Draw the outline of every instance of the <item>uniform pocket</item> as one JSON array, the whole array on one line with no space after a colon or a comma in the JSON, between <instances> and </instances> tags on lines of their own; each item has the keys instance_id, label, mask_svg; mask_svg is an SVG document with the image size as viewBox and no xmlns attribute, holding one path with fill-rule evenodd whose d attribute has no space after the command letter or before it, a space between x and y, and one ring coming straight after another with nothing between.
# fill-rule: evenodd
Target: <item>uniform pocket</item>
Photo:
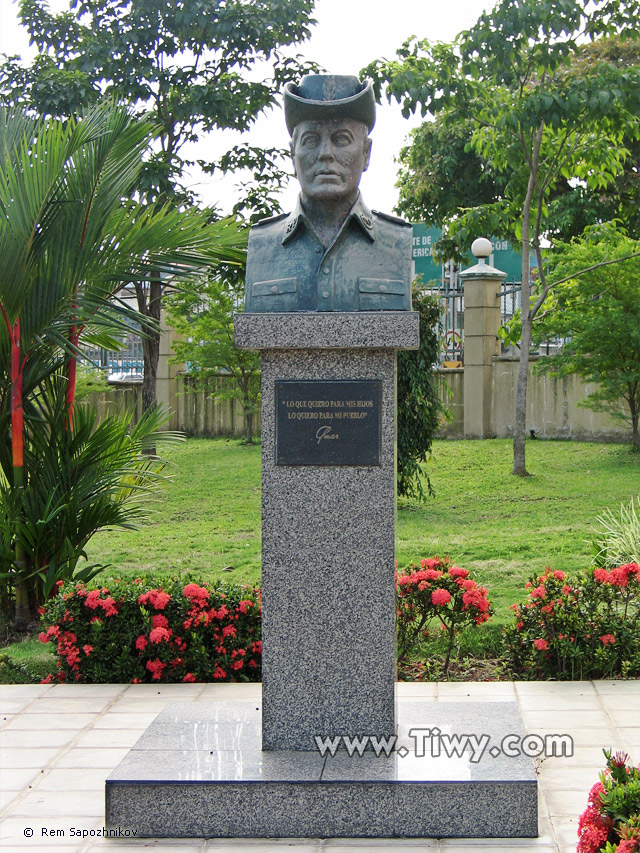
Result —
<instances>
[{"instance_id":1,"label":"uniform pocket","mask_svg":"<svg viewBox=\"0 0 640 853\"><path fill-rule=\"evenodd\" d=\"M251 286L251 299L254 306L253 310L279 312L296 310L297 304L297 277L254 282Z\"/></svg>"},{"instance_id":2,"label":"uniform pocket","mask_svg":"<svg viewBox=\"0 0 640 853\"><path fill-rule=\"evenodd\" d=\"M359 310L403 310L407 307L405 303L405 283L401 280L361 278L359 280Z\"/></svg>"}]
</instances>

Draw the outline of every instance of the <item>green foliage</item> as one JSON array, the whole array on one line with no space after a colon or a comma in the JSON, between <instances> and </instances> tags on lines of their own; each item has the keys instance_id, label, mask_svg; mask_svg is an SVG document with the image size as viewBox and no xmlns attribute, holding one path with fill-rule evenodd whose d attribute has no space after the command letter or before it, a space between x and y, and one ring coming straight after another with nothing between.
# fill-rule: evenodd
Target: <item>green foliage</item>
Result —
<instances>
[{"instance_id":1,"label":"green foliage","mask_svg":"<svg viewBox=\"0 0 640 853\"><path fill-rule=\"evenodd\" d=\"M633 766L628 755L620 751L614 754L611 749L603 749L607 769L599 774L599 781L589 791L587 810L579 817L577 853L635 853L640 845L640 766Z\"/></svg>"},{"instance_id":2,"label":"green foliage","mask_svg":"<svg viewBox=\"0 0 640 853\"><path fill-rule=\"evenodd\" d=\"M397 362L397 489L399 495L425 500L426 496L424 488L425 483L429 494L434 494L425 466L440 419L446 414L438 396L434 368L438 361L440 344L437 331L442 309L438 299L414 289L413 298L413 308L420 314L420 346L417 351L399 351Z\"/></svg>"},{"instance_id":3,"label":"green foliage","mask_svg":"<svg viewBox=\"0 0 640 853\"><path fill-rule=\"evenodd\" d=\"M415 652L419 641L427 637L432 622L439 623L448 640L443 674L447 676L451 654L456 633L466 626L479 625L490 619L492 610L485 587L481 587L471 578L468 570L453 566L448 558L421 559L419 570L415 563L396 574L398 610L397 627L398 657L400 664L411 654Z\"/></svg>"},{"instance_id":4,"label":"green foliage","mask_svg":"<svg viewBox=\"0 0 640 853\"><path fill-rule=\"evenodd\" d=\"M76 376L76 400L79 402L84 400L93 393L108 392L112 387L107 381L105 372L91 365L79 365Z\"/></svg>"},{"instance_id":5,"label":"green foliage","mask_svg":"<svg viewBox=\"0 0 640 853\"><path fill-rule=\"evenodd\" d=\"M137 187L146 199L173 196L184 199L190 196L183 184L184 173L193 162L180 155L183 146L216 129L231 128L242 132L250 128L257 116L273 105L284 83L299 76L309 67L279 51L309 37L314 0L237 0L227 3L193 0L177 3L155 0L71 0L68 10L54 15L44 0L20 0L20 19L40 52L30 66L11 56L0 68L0 89L5 102L24 104L39 114L61 117L77 114L104 94L132 103L138 112L152 114L161 140L160 149L150 157ZM245 154L244 166L272 179L277 188L282 169L270 169L279 153L253 149ZM259 193L251 200L271 212L277 205L270 196L260 199ZM209 162L201 164L209 170L235 168L233 161L220 165Z\"/></svg>"},{"instance_id":6,"label":"green foliage","mask_svg":"<svg viewBox=\"0 0 640 853\"><path fill-rule=\"evenodd\" d=\"M149 579L138 578L131 583L114 583L111 588L101 587L89 589L84 584L62 585L57 595L45 605L42 619L45 629L40 635L41 641L55 644L58 671L44 681L94 683L227 681L261 681L260 591L254 587L234 585L219 585L212 587L175 580L161 587Z\"/></svg>"},{"instance_id":7,"label":"green foliage","mask_svg":"<svg viewBox=\"0 0 640 853\"><path fill-rule=\"evenodd\" d=\"M412 221L440 225L459 214L461 210L490 202L498 198L506 181L502 176L495 174L490 164L483 161L470 145L473 131L472 121L449 124L442 116L437 116L434 121L425 122L410 132L410 144L401 150L399 157L400 169L397 185L400 189L398 211Z\"/></svg>"},{"instance_id":8,"label":"green foliage","mask_svg":"<svg viewBox=\"0 0 640 853\"><path fill-rule=\"evenodd\" d=\"M247 427L246 442L251 445L253 438L253 419L259 408L260 390L260 356L254 352L234 347L233 314L243 310L244 281L231 273L223 277L202 279L192 288L175 294L167 300L168 321L182 338L173 344L175 355L174 362L188 363L193 380L192 388L196 391L203 389L213 397L229 396L229 391L216 390L211 378L222 373L231 377L235 386L230 396L241 399Z\"/></svg>"},{"instance_id":9,"label":"green foliage","mask_svg":"<svg viewBox=\"0 0 640 853\"><path fill-rule=\"evenodd\" d=\"M596 523L600 528L594 540L594 549L596 553L593 562L599 567L612 568L621 564L634 562L640 564L640 519L638 511L640 507L640 497L637 510L633 497L628 505L621 504L619 519L608 509L600 516L596 517Z\"/></svg>"},{"instance_id":10,"label":"green foliage","mask_svg":"<svg viewBox=\"0 0 640 853\"><path fill-rule=\"evenodd\" d=\"M12 587L21 582L28 582L33 603L45 602L59 580L89 580L105 567L100 565L79 564L89 540L97 530L116 527L133 528L140 519L146 517L145 500L158 489L164 464L158 459L143 452L148 446L177 439L175 434L158 431L166 419L159 409L150 411L133 426L131 413L122 417L109 417L100 424L95 410L79 406L70 429L63 398L58 397L52 405L41 399L41 417L28 422L26 432L25 463L29 476L23 490L0 490L0 518L3 541L11 540L13 548L20 547L27 561L23 570L7 561L0 572L0 598L5 604L10 600Z\"/></svg>"},{"instance_id":11,"label":"green foliage","mask_svg":"<svg viewBox=\"0 0 640 853\"><path fill-rule=\"evenodd\" d=\"M564 345L557 355L542 358L536 366L537 370L557 375L575 373L598 386L585 400L584 405L631 423L634 448L640 449L640 242L632 240L615 231L599 226L588 231L584 239L557 246L549 259L551 267L549 274L557 281L565 280L555 286L543 306L542 319L535 333L536 340L541 342L550 337L566 338Z\"/></svg>"},{"instance_id":12,"label":"green foliage","mask_svg":"<svg viewBox=\"0 0 640 853\"><path fill-rule=\"evenodd\" d=\"M0 247L4 262L0 290L0 405L4 439L0 446L0 554L5 607L9 589L14 589L19 622L44 599L57 579L78 573L89 578L92 568L75 569L88 538L100 527L123 523L129 489L149 488L151 471L136 458L148 435L158 430L160 415L155 411L127 435L128 425L111 419L99 427L91 412L75 411L75 364L81 356L81 341L106 341L124 327L123 315L135 318L148 329L148 320L112 298L124 282L146 280L152 271L181 279L220 263L240 265L245 241L234 222L209 223L200 211L145 205L127 200L142 168L142 156L152 137L152 126L146 121L132 119L127 109L101 102L80 119L37 121L19 110L0 109Z\"/></svg>"},{"instance_id":13,"label":"green foliage","mask_svg":"<svg viewBox=\"0 0 640 853\"><path fill-rule=\"evenodd\" d=\"M515 623L504 632L512 670L520 677L586 680L594 678L637 677L640 673L640 566L634 562L611 569L596 568L569 578L561 571L546 570L541 576L532 576L526 586L529 591L526 601L513 605Z\"/></svg>"},{"instance_id":14,"label":"green foliage","mask_svg":"<svg viewBox=\"0 0 640 853\"><path fill-rule=\"evenodd\" d=\"M525 458L527 369L532 323L550 289L542 264L541 238L555 223L548 219L551 202L576 180L590 191L605 192L625 171L625 163L634 156L626 143L639 140L637 116L640 109L640 63L636 52L631 64L621 60L617 47L596 51L589 62L584 61L584 40L605 42L615 37L617 43L635 39L640 28L640 6L636 0L596 0L586 5L580 0L500 0L491 11L480 16L474 27L460 34L452 45L411 38L404 44L395 60L375 60L363 72L373 78L378 97L386 85L386 95L399 101L405 116L418 109L438 119L451 141L454 127L463 136L472 128L468 149L480 159L488 172L503 183L498 194L487 201L479 196L470 208L450 212L451 203L447 192L436 194L448 216L443 229L463 249L477 236L492 234L521 241L523 300L521 361L515 412L513 474L526 475ZM529 255L535 251L541 278L530 291ZM619 213L634 209L619 199ZM628 173L635 175L632 161Z\"/></svg>"}]
</instances>

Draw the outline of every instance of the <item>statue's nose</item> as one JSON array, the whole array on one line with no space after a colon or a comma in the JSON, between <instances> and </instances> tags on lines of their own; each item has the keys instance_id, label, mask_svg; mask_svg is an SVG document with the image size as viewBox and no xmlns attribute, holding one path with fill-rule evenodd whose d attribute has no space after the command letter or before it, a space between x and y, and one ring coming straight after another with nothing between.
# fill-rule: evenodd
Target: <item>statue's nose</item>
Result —
<instances>
[{"instance_id":1,"label":"statue's nose","mask_svg":"<svg viewBox=\"0 0 640 853\"><path fill-rule=\"evenodd\" d=\"M334 156L333 146L330 138L323 138L320 143L318 157L322 160L329 160L334 159L335 155Z\"/></svg>"}]
</instances>

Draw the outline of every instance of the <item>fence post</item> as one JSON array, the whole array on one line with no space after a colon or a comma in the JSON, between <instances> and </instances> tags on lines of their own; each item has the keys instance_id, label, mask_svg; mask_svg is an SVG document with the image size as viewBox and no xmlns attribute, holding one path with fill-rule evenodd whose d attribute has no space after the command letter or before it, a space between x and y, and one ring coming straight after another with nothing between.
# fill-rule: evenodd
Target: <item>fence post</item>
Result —
<instances>
[{"instance_id":1,"label":"fence post","mask_svg":"<svg viewBox=\"0 0 640 853\"><path fill-rule=\"evenodd\" d=\"M490 241L484 238L477 238L472 245L472 252L478 260L477 264L459 274L464 287L464 438L489 438L495 434L492 416L492 359L500 353L498 331L501 323L500 300L500 284L507 274L487 264L486 259L491 254L492 248Z\"/></svg>"}]
</instances>

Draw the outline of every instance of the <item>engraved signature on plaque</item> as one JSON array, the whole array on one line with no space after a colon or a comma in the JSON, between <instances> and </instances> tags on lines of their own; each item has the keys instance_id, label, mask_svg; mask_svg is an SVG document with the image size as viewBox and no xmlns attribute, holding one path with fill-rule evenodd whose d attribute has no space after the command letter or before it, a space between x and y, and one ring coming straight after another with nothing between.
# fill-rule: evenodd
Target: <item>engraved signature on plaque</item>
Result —
<instances>
[{"instance_id":1,"label":"engraved signature on plaque","mask_svg":"<svg viewBox=\"0 0 640 853\"><path fill-rule=\"evenodd\" d=\"M280 465L355 465L376 466L380 464L381 387L379 380L315 380L301 381L283 380L276 382L276 431L275 462Z\"/></svg>"}]
</instances>

